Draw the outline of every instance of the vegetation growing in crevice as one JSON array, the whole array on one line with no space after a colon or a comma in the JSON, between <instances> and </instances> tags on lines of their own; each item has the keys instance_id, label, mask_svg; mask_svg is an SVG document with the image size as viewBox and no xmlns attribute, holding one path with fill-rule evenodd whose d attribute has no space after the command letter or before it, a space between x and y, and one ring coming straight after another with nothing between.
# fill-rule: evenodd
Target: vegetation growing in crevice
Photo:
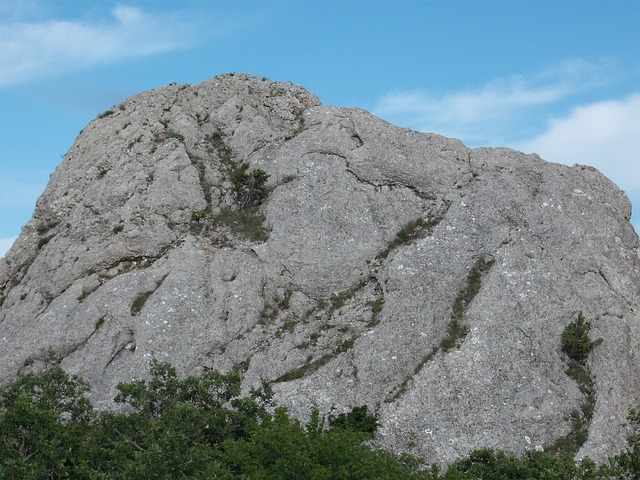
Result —
<instances>
[{"instance_id":1,"label":"vegetation growing in crevice","mask_svg":"<svg viewBox=\"0 0 640 480\"><path fill-rule=\"evenodd\" d=\"M377 259L382 260L386 258L391 252L399 246L408 243L413 240L421 237L425 229L427 222L421 218L417 219L406 224L396 233L396 237L387 245L387 247L376 256Z\"/></svg>"},{"instance_id":2,"label":"vegetation growing in crevice","mask_svg":"<svg viewBox=\"0 0 640 480\"><path fill-rule=\"evenodd\" d=\"M383 260L394 250L401 246L430 234L436 226L440 223L444 216L448 207L444 211L426 220L421 217L406 224L396 233L396 237L387 245L387 247L376 255L376 259Z\"/></svg>"},{"instance_id":3,"label":"vegetation growing in crevice","mask_svg":"<svg viewBox=\"0 0 640 480\"><path fill-rule=\"evenodd\" d=\"M290 140L294 138L305 130L305 126L304 117L300 116L298 119L298 125L289 132L284 138L286 140Z\"/></svg>"},{"instance_id":4,"label":"vegetation growing in crevice","mask_svg":"<svg viewBox=\"0 0 640 480\"><path fill-rule=\"evenodd\" d=\"M198 173L199 182L202 189L205 200L207 204L206 210L210 212L212 200L211 189L211 185L207 182L206 177L206 166L204 160L199 156L193 153L188 151L187 153L190 160L196 169Z\"/></svg>"},{"instance_id":5,"label":"vegetation growing in crevice","mask_svg":"<svg viewBox=\"0 0 640 480\"><path fill-rule=\"evenodd\" d=\"M222 134L218 131L214 131L213 133L205 137L211 146L208 153L216 153L222 162L228 165L232 163L231 160L231 151L226 145L223 139Z\"/></svg>"},{"instance_id":6,"label":"vegetation growing in crevice","mask_svg":"<svg viewBox=\"0 0 640 480\"><path fill-rule=\"evenodd\" d=\"M482 282L482 277L495 263L494 259L487 260L484 256L480 256L468 274L466 283L464 288L460 290L458 295L455 300L452 309L452 315L447 330L447 336L441 340L440 346L444 352L459 345L468 332L468 328L463 322L466 311L473 300L480 290Z\"/></svg>"},{"instance_id":7,"label":"vegetation growing in crevice","mask_svg":"<svg viewBox=\"0 0 640 480\"><path fill-rule=\"evenodd\" d=\"M363 279L352 287L348 289L339 292L335 292L330 296L329 303L329 308L327 312L327 316L331 317L336 310L338 310L344 306L348 300L352 299L355 295L367 285L367 279Z\"/></svg>"},{"instance_id":8,"label":"vegetation growing in crevice","mask_svg":"<svg viewBox=\"0 0 640 480\"><path fill-rule=\"evenodd\" d=\"M83 287L81 294L77 297L78 302L81 303L90 295L100 287L100 283L96 284L89 287Z\"/></svg>"},{"instance_id":9,"label":"vegetation growing in crevice","mask_svg":"<svg viewBox=\"0 0 640 480\"><path fill-rule=\"evenodd\" d=\"M36 227L36 229L37 233L41 235L44 234L59 224L60 222L56 220L50 219L47 220L39 223Z\"/></svg>"},{"instance_id":10,"label":"vegetation growing in crevice","mask_svg":"<svg viewBox=\"0 0 640 480\"><path fill-rule=\"evenodd\" d=\"M157 281L154 289L138 293L133 302L131 306L131 315L136 317L140 313L149 297L160 287L168 275L169 274L165 274L162 278Z\"/></svg>"},{"instance_id":11,"label":"vegetation growing in crevice","mask_svg":"<svg viewBox=\"0 0 640 480\"><path fill-rule=\"evenodd\" d=\"M52 219L48 219L41 222L36 226L36 232L38 233L39 237L36 247L37 252L44 247L49 241L55 237L56 233L52 233L45 235L49 232L61 222Z\"/></svg>"},{"instance_id":12,"label":"vegetation growing in crevice","mask_svg":"<svg viewBox=\"0 0 640 480\"><path fill-rule=\"evenodd\" d=\"M263 242L268 239L269 231L264 225L265 217L257 212L257 209L251 209L243 210L223 209L211 219L211 223L214 228L222 226L229 228L233 234L254 242Z\"/></svg>"},{"instance_id":13,"label":"vegetation growing in crevice","mask_svg":"<svg viewBox=\"0 0 640 480\"><path fill-rule=\"evenodd\" d=\"M308 375L316 371L336 357L334 353L327 353L314 360L312 355L309 356L304 364L287 372L274 380L274 383L286 382L296 380Z\"/></svg>"},{"instance_id":14,"label":"vegetation growing in crevice","mask_svg":"<svg viewBox=\"0 0 640 480\"><path fill-rule=\"evenodd\" d=\"M184 136L181 134L172 130L166 130L159 133L154 134L153 142L157 143L161 143L168 139L176 139L182 142L185 140Z\"/></svg>"},{"instance_id":15,"label":"vegetation growing in crevice","mask_svg":"<svg viewBox=\"0 0 640 480\"><path fill-rule=\"evenodd\" d=\"M589 336L591 325L585 318L582 312L579 312L577 319L567 325L563 331L561 342L561 349L568 357L568 366L565 373L575 381L584 397L579 410L573 410L570 416L572 425L571 430L566 436L557 440L548 448L550 451L566 453L574 455L587 440L596 400L595 386L586 362L593 348L602 343L602 338L592 341Z\"/></svg>"},{"instance_id":16,"label":"vegetation growing in crevice","mask_svg":"<svg viewBox=\"0 0 640 480\"><path fill-rule=\"evenodd\" d=\"M459 347L462 341L468 332L468 328L463 322L466 310L480 290L482 281L482 277L495 263L494 259L487 260L485 256L480 256L468 274L464 288L460 290L458 295L455 300L452 309L452 315L447 328L447 334L440 342L438 346L433 348L428 354L424 356L414 369L413 373L406 375L402 382L391 392L385 400L387 403L392 402L405 393L410 383L420 372L429 361L434 358L439 351L446 352L452 348Z\"/></svg>"},{"instance_id":17,"label":"vegetation growing in crevice","mask_svg":"<svg viewBox=\"0 0 640 480\"><path fill-rule=\"evenodd\" d=\"M131 316L137 316L140 312L144 306L149 297L153 294L155 290L150 290L138 293L133 302L131 306Z\"/></svg>"},{"instance_id":18,"label":"vegetation growing in crevice","mask_svg":"<svg viewBox=\"0 0 640 480\"><path fill-rule=\"evenodd\" d=\"M249 165L245 163L237 167L231 174L231 179L233 187L234 200L239 209L246 209L260 205L269 193L266 183L270 175L263 170L259 169L255 169L249 172Z\"/></svg>"},{"instance_id":19,"label":"vegetation growing in crevice","mask_svg":"<svg viewBox=\"0 0 640 480\"><path fill-rule=\"evenodd\" d=\"M265 185L269 175L259 168L248 173L248 165L244 164L232 170L229 175L233 185L232 192L235 204L234 208L222 208L217 215L212 215L212 186L206 179L206 166L204 160L196 154L188 152L189 157L198 173L199 180L207 206L202 210L192 212L189 227L191 234L199 235L221 227L242 238L257 242L265 241L268 237L268 231L264 226L265 217L258 212L258 207L270 192ZM230 239L225 237L223 231L221 235L213 236L211 240L212 245L225 245L230 243Z\"/></svg>"},{"instance_id":20,"label":"vegetation growing in crevice","mask_svg":"<svg viewBox=\"0 0 640 480\"><path fill-rule=\"evenodd\" d=\"M261 315L260 323L264 325L265 324L274 323L282 312L286 312L290 307L290 298L293 293L291 289L286 289L281 296L274 297L272 301L265 301ZM275 333L275 338L281 338L284 332L292 332L297 324L302 320L289 312L284 319L282 324Z\"/></svg>"},{"instance_id":21,"label":"vegetation growing in crevice","mask_svg":"<svg viewBox=\"0 0 640 480\"><path fill-rule=\"evenodd\" d=\"M590 322L586 321L582 312L579 312L577 320L568 324L564 330L562 336L562 351L566 353L570 359L584 365L593 348L602 343L602 338L592 341L589 336L589 332L591 328Z\"/></svg>"},{"instance_id":22,"label":"vegetation growing in crevice","mask_svg":"<svg viewBox=\"0 0 640 480\"><path fill-rule=\"evenodd\" d=\"M352 287L332 294L328 299L318 300L316 306L307 310L302 318L294 317L288 317L275 335L279 339L284 331L292 331L301 323L306 323L314 314L317 322L313 325L321 325L316 330L311 332L306 339L297 343L295 347L300 350L315 347L314 353L309 355L303 364L280 376L276 382L295 380L314 372L341 354L354 348L359 337L363 332L374 327L378 322L377 318L384 305L384 298L380 291L367 305L371 310L371 319L367 318L367 308L362 308L360 318L347 324L340 322L340 315L334 315L369 284L368 279L363 279ZM263 318L272 315L274 311L278 314L280 310L272 303L267 304L268 312ZM326 333L331 330L331 334Z\"/></svg>"},{"instance_id":23,"label":"vegetation growing in crevice","mask_svg":"<svg viewBox=\"0 0 640 480\"><path fill-rule=\"evenodd\" d=\"M109 109L103 112L98 115L98 118L101 119L105 118L115 113L114 112L114 111Z\"/></svg>"},{"instance_id":24,"label":"vegetation growing in crevice","mask_svg":"<svg viewBox=\"0 0 640 480\"><path fill-rule=\"evenodd\" d=\"M371 318L367 325L368 328L372 328L379 324L380 320L379 316L382 311L385 302L384 297L381 293L375 300L368 303L371 308Z\"/></svg>"},{"instance_id":25,"label":"vegetation growing in crevice","mask_svg":"<svg viewBox=\"0 0 640 480\"><path fill-rule=\"evenodd\" d=\"M329 352L323 354L319 357L314 359L313 355L308 356L304 364L287 372L274 380L275 383L291 381L304 377L316 371L334 359L340 354L344 353L353 348L357 339L357 335L353 334L352 335L337 342ZM317 332L311 337L312 342L316 342L321 333ZM304 344L304 347L309 346Z\"/></svg>"},{"instance_id":26,"label":"vegetation growing in crevice","mask_svg":"<svg viewBox=\"0 0 640 480\"><path fill-rule=\"evenodd\" d=\"M415 367L413 373L406 375L402 382L398 386L393 389L385 399L385 403L392 403L406 393L410 383L420 372L429 361L439 352L439 348L434 346L430 353L425 356Z\"/></svg>"},{"instance_id":27,"label":"vegetation growing in crevice","mask_svg":"<svg viewBox=\"0 0 640 480\"><path fill-rule=\"evenodd\" d=\"M49 241L55 237L55 234L51 234L44 237L39 238L38 242L37 243L37 250L39 250L43 248Z\"/></svg>"},{"instance_id":28,"label":"vegetation growing in crevice","mask_svg":"<svg viewBox=\"0 0 640 480\"><path fill-rule=\"evenodd\" d=\"M103 315L103 316L98 319L95 325L94 331L98 331L104 324L106 316Z\"/></svg>"}]
</instances>

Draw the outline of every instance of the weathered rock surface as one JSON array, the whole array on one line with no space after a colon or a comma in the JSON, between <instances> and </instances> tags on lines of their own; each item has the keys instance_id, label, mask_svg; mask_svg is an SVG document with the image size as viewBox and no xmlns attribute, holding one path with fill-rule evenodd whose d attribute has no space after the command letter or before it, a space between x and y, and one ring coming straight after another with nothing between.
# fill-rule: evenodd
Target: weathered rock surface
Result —
<instances>
[{"instance_id":1,"label":"weathered rock surface","mask_svg":"<svg viewBox=\"0 0 640 480\"><path fill-rule=\"evenodd\" d=\"M548 445L571 432L571 414L586 400L575 381L565 373L568 358L561 352L561 331L582 311L592 325L592 338L603 338L588 360L597 398L588 438L579 453L600 461L625 446L627 409L639 404L640 315L639 239L629 223L630 202L614 184L589 166L567 167L507 149L468 149L458 140L397 128L361 110L321 106L319 100L299 86L239 75L224 75L194 86L174 85L134 96L90 123L77 139L38 202L33 217L0 266L0 382L9 382L17 372L37 369L50 348L63 358L62 366L92 383L94 404L108 407L118 383L145 375L150 358L172 361L182 373L195 373L204 367L243 369L247 387L265 378L273 382L278 400L303 417L313 402L324 411L368 404L380 417L379 441L398 451L409 451L443 464L480 446L515 452ZM245 218L233 217L232 170L244 162L269 173L270 194L250 219L263 219L269 238L259 241ZM393 242L403 225L421 218L421 234L403 243ZM461 329L452 339L449 324L458 317ZM469 288L474 268L479 291Z\"/></svg>"}]
</instances>

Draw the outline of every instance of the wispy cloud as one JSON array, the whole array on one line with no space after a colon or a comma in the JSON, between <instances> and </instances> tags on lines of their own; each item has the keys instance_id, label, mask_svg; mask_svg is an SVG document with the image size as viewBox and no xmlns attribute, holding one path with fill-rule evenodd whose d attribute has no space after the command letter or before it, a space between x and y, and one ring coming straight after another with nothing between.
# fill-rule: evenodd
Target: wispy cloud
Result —
<instances>
[{"instance_id":1,"label":"wispy cloud","mask_svg":"<svg viewBox=\"0 0 640 480\"><path fill-rule=\"evenodd\" d=\"M395 123L426 131L430 131L459 138L470 144L491 144L518 133L513 130L528 128L526 114L533 109L547 106L564 100L571 95L591 89L608 82L612 71L611 62L604 61L593 63L578 59L573 59L548 69L529 78L522 75L496 79L479 87L461 91L439 94L423 90L393 92L381 98L374 109L374 113Z\"/></svg>"},{"instance_id":2,"label":"wispy cloud","mask_svg":"<svg viewBox=\"0 0 640 480\"><path fill-rule=\"evenodd\" d=\"M560 163L571 164L577 163L595 166L625 190L635 204L640 206L640 138L640 93L635 93L621 100L602 101L578 107L565 117L550 120L545 131L528 141L513 145L513 147L529 153L536 152L544 159Z\"/></svg>"},{"instance_id":3,"label":"wispy cloud","mask_svg":"<svg viewBox=\"0 0 640 480\"><path fill-rule=\"evenodd\" d=\"M529 77L520 75L496 80L475 88L441 94L423 90L394 92L381 98L373 112L394 123L424 131L430 131L461 139L469 145L506 146L530 153L535 152L546 160L568 164L580 163L595 166L623 189L637 208L640 204L640 93L630 94L626 98L586 103L579 94L591 93L599 87L617 81L620 74L615 63L609 61L589 62L581 60L570 60ZM634 226L640 227L639 215L634 215ZM560 105L567 114L554 114ZM582 99L583 105L574 106Z\"/></svg>"},{"instance_id":4,"label":"wispy cloud","mask_svg":"<svg viewBox=\"0 0 640 480\"><path fill-rule=\"evenodd\" d=\"M16 239L18 237L14 237L10 238L0 238L0 258L4 257Z\"/></svg>"},{"instance_id":5,"label":"wispy cloud","mask_svg":"<svg viewBox=\"0 0 640 480\"><path fill-rule=\"evenodd\" d=\"M164 14L152 14L135 7L119 5L111 10L110 16L106 21L52 20L38 22L0 21L0 87L16 84L36 78L40 78L67 71L75 70L99 64L104 64L127 58L138 57L188 47L190 28L176 16Z\"/></svg>"}]
</instances>

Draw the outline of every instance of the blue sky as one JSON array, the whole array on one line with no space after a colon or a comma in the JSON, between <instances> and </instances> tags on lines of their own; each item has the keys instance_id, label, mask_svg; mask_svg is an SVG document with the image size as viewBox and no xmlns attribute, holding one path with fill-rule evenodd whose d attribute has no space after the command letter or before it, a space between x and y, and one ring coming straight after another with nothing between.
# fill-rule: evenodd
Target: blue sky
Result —
<instances>
[{"instance_id":1,"label":"blue sky","mask_svg":"<svg viewBox=\"0 0 640 480\"><path fill-rule=\"evenodd\" d=\"M616 182L640 210L640 2L636 0L441 0L333 0L244 1L240 0L120 1L0 0L0 257L27 221L51 174L82 128L98 114L136 93L173 82L194 84L224 72L241 72L300 84L317 95L324 104L364 108L395 124L458 138L469 146L505 146L536 153L553 162L592 164ZM640 212L631 219L639 232Z\"/></svg>"}]
</instances>

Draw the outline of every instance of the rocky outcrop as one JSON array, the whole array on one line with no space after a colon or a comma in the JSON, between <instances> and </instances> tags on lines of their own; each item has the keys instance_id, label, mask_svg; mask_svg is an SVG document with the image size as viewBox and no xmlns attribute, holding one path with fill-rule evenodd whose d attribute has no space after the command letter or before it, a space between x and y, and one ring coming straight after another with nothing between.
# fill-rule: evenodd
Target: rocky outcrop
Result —
<instances>
[{"instance_id":1,"label":"rocky outcrop","mask_svg":"<svg viewBox=\"0 0 640 480\"><path fill-rule=\"evenodd\" d=\"M39 369L49 349L63 358L61 366L91 382L93 404L108 408L118 382L144 376L150 359L170 360L182 373L195 373L203 368L242 369L246 388L265 378L273 383L278 401L303 418L314 403L323 411L343 411L365 403L380 417L379 441L389 447L445 463L478 447L495 447L519 454L529 448L545 448L572 431L572 416L587 400L575 380L565 373L569 361L561 349L562 330L582 312L592 325L591 337L603 339L588 358L595 394L589 434L579 453L600 461L625 446L627 408L639 405L639 239L630 224L630 202L614 184L590 166L560 166L508 149L469 149L457 140L395 127L362 110L322 106L316 97L298 86L230 73L196 85L172 85L132 97L95 119L78 137L38 201L33 217L0 265L1 305L0 310L0 380L8 383L17 372ZM269 173L267 198L256 208L240 211L234 203L233 173L242 163Z\"/></svg>"}]
</instances>

